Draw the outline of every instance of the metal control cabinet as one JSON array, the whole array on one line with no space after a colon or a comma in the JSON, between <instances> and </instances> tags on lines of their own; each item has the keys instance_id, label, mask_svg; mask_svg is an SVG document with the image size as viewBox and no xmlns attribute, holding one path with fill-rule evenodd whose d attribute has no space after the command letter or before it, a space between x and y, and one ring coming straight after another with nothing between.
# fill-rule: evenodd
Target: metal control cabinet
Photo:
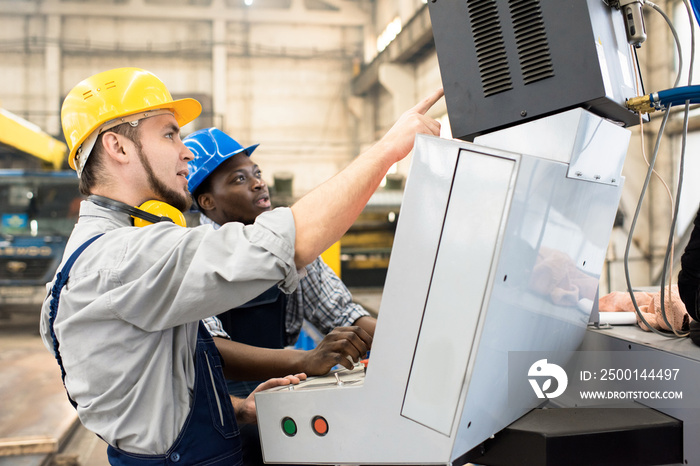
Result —
<instances>
[{"instance_id":1,"label":"metal control cabinet","mask_svg":"<svg viewBox=\"0 0 700 466\"><path fill-rule=\"evenodd\" d=\"M627 42L622 13L609 7L601 0L434 0L428 3L452 133L457 138L472 141L476 136L578 106L627 126L638 123L639 117L624 107L625 100L642 91L635 55Z\"/></svg>"},{"instance_id":2,"label":"metal control cabinet","mask_svg":"<svg viewBox=\"0 0 700 466\"><path fill-rule=\"evenodd\" d=\"M330 464L450 464L540 403L534 392L508 393L508 353L514 351L574 351L585 332L621 190L622 179L589 181L568 173L571 160L561 161L504 151L465 142L419 135L407 184L367 373L346 370L289 387L255 394L264 459L271 463ZM563 299L555 285L550 290L548 276L566 269L580 278L575 297ZM616 132L604 137L624 140L620 150L606 155L617 160L623 159L630 132L598 118L598 123ZM573 138L579 149L567 152L573 158L604 132L573 131L588 136ZM555 132L561 129L554 123L549 131Z\"/></svg>"}]
</instances>

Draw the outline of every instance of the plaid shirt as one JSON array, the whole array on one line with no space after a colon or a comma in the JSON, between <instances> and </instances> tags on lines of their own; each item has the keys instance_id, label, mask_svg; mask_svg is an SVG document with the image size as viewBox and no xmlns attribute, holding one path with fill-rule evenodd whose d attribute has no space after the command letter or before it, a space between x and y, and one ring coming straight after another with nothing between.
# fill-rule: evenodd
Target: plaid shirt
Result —
<instances>
[{"instance_id":1,"label":"plaid shirt","mask_svg":"<svg viewBox=\"0 0 700 466\"><path fill-rule=\"evenodd\" d=\"M312 263L306 266L306 276L300 279L299 286L288 296L285 323L287 339L286 345L293 345L298 338L304 320L308 321L324 335L330 332L333 328L353 325L361 317L370 315L361 305L352 302L352 295L344 284L328 265L319 257ZM212 336L229 338L218 318L213 317L202 320ZM210 224L216 229L220 228L218 224L202 214L199 219L201 224Z\"/></svg>"}]
</instances>

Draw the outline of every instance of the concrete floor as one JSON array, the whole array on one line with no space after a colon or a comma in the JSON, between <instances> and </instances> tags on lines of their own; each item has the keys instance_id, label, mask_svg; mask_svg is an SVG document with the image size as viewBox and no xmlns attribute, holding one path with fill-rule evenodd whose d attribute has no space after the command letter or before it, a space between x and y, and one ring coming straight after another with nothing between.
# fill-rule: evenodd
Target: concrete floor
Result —
<instances>
[{"instance_id":1,"label":"concrete floor","mask_svg":"<svg viewBox=\"0 0 700 466\"><path fill-rule=\"evenodd\" d=\"M11 449L21 454L0 457L0 466L41 466L55 464L90 466L102 466L108 464L105 449L94 434L81 431L76 412L70 404L61 381L59 368L53 356L45 347L38 334L38 315L13 314L10 319L0 319L0 397L3 401L0 412L0 449L5 455ZM81 441L80 447L75 449L75 440Z\"/></svg>"},{"instance_id":2,"label":"concrete floor","mask_svg":"<svg viewBox=\"0 0 700 466\"><path fill-rule=\"evenodd\" d=\"M2 402L0 410L0 453L4 444L29 444L31 448L44 453L0 456L0 466L107 466L106 444L94 434L86 430L79 422L76 414L68 400L60 378L60 372L54 357L44 346L38 332L38 317L34 315L13 314L10 319L0 320L0 398ZM375 316L378 312L381 299L381 289L351 289L355 301L361 304Z\"/></svg>"}]
</instances>

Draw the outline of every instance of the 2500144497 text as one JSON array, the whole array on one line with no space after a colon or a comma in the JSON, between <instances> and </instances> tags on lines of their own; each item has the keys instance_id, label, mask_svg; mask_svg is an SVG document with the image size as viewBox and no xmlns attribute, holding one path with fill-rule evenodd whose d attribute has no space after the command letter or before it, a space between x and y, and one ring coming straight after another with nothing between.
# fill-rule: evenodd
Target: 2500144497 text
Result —
<instances>
[{"instance_id":1,"label":"2500144497 text","mask_svg":"<svg viewBox=\"0 0 700 466\"><path fill-rule=\"evenodd\" d=\"M677 380L679 373L679 369L625 369L604 368L599 371L580 371L580 380L585 381L591 380L610 381L673 381Z\"/></svg>"}]
</instances>

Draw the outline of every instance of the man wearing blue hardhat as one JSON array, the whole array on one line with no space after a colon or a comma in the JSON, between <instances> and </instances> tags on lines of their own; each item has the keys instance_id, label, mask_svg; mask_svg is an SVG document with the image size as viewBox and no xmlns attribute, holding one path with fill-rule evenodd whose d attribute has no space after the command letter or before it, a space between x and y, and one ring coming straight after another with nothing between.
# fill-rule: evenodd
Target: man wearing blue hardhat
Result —
<instances>
[{"instance_id":1,"label":"man wearing blue hardhat","mask_svg":"<svg viewBox=\"0 0 700 466\"><path fill-rule=\"evenodd\" d=\"M212 179L210 175L223 165L222 171L240 154L241 160L246 160L258 146L257 143L246 148L217 128L208 128L194 132L183 140L193 155L193 160L188 163L189 174L188 179L188 187L195 201L201 191L210 191ZM220 225L229 221L238 221L245 224L251 224L260 212L270 209L268 188L263 184L264 190L267 195L261 203L254 216L250 205L239 201L232 207L233 215L228 211L221 211L229 206L219 205L217 211L212 214L211 209L200 209L203 218L211 218L204 215L208 212Z\"/></svg>"},{"instance_id":2,"label":"man wearing blue hardhat","mask_svg":"<svg viewBox=\"0 0 700 466\"><path fill-rule=\"evenodd\" d=\"M323 375L338 363L350 368L370 348L376 322L359 304L353 303L351 294L339 278L319 257L306 268L306 273L293 293L287 296L274 286L250 302L204 321L223 356L230 374L256 374L259 380L282 374L303 372L309 375ZM270 194L260 169L249 157L258 145L245 147L217 128L207 128L193 133L183 140L194 156L189 163L188 186L200 211L200 222L217 228L229 222L240 222L250 226L261 213L271 210ZM305 319L326 335L317 347L309 351L282 349L295 343ZM262 464L259 440L254 425L241 430L245 465ZM229 381L230 394L241 397L247 397L259 382Z\"/></svg>"},{"instance_id":3,"label":"man wearing blue hardhat","mask_svg":"<svg viewBox=\"0 0 700 466\"><path fill-rule=\"evenodd\" d=\"M337 327L357 324L363 331L357 331L365 345L356 352L338 348L334 351L322 344L308 355L300 352L286 353L276 353L274 371L286 372L278 358L288 355L289 370L300 372L303 367L308 375L324 374L339 361L350 368L349 356L355 360L366 351L365 346L369 346L376 322L360 305L352 303L350 293L331 269L319 257L307 267L307 275L301 279L299 288L288 298L283 294L279 293L286 303L286 323L280 334L284 334L284 339L276 338L273 346L265 345L272 339L264 336L275 331L273 323L260 318L250 332L260 332L257 345L249 331L240 337L253 345L280 348L294 344L305 318L325 334ZM211 224L215 228L230 222L252 224L261 213L271 210L269 190L263 179L261 170L249 157L258 145L245 147L217 128L207 128L191 134L182 141L193 153L193 160L189 162L188 186L200 211L200 223ZM227 320L229 313L234 320L244 312L226 312L224 326L228 332L241 333L234 323ZM253 307L247 302L246 307Z\"/></svg>"}]
</instances>

